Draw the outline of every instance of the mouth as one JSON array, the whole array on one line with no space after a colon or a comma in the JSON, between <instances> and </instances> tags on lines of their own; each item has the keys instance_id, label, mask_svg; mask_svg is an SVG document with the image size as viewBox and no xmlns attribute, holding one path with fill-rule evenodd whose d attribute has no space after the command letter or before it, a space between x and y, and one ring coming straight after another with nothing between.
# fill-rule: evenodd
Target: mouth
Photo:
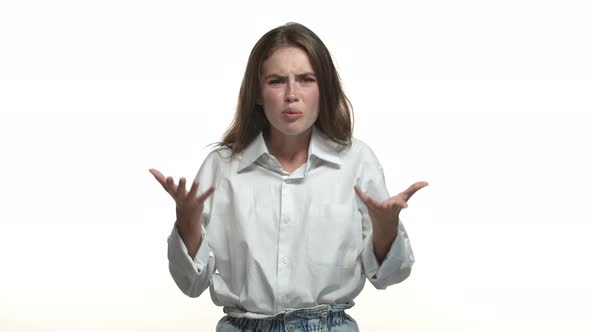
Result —
<instances>
[{"instance_id":1,"label":"mouth","mask_svg":"<svg viewBox=\"0 0 590 332\"><path fill-rule=\"evenodd\" d=\"M285 110L281 113L284 114L289 114L293 115L298 114L302 114L302 112L297 110L293 108L289 108Z\"/></svg>"},{"instance_id":2,"label":"mouth","mask_svg":"<svg viewBox=\"0 0 590 332\"><path fill-rule=\"evenodd\" d=\"M303 116L303 113L297 110L293 109L288 109L282 112L283 117L287 119L288 120L295 120Z\"/></svg>"}]
</instances>

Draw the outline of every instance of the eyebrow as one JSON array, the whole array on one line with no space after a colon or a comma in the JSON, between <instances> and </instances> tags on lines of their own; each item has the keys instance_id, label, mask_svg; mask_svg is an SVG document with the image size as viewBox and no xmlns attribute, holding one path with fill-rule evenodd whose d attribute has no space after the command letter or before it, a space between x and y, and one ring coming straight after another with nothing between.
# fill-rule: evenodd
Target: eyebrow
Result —
<instances>
[{"instance_id":1,"label":"eyebrow","mask_svg":"<svg viewBox=\"0 0 590 332\"><path fill-rule=\"evenodd\" d=\"M264 80L271 78L277 77L280 78L285 78L286 76L287 75L282 75L274 73L272 74L270 74L264 77ZM315 76L315 73L311 72L306 72L299 74L295 75L296 77L309 76Z\"/></svg>"}]
</instances>

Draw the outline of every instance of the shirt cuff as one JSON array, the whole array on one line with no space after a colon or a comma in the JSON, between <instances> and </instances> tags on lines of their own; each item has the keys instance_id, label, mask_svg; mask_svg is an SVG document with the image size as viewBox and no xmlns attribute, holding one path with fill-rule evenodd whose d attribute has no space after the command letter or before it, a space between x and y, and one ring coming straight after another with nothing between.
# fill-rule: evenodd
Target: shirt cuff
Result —
<instances>
[{"instance_id":1,"label":"shirt cuff","mask_svg":"<svg viewBox=\"0 0 590 332\"><path fill-rule=\"evenodd\" d=\"M191 258L185 245L179 233L176 225L175 225L168 239L168 247L170 263L179 267L186 272L196 273L198 276L206 268L209 258L209 248L205 234L205 229L202 228L201 242L198 250L194 258Z\"/></svg>"},{"instance_id":2,"label":"shirt cuff","mask_svg":"<svg viewBox=\"0 0 590 332\"><path fill-rule=\"evenodd\" d=\"M366 276L371 280L377 282L389 279L398 279L396 276L403 274L410 270L415 260L410 244L409 239L401 222L397 235L381 264L379 264L375 255L374 250L372 233L367 239L366 249L363 254L364 267Z\"/></svg>"}]
</instances>

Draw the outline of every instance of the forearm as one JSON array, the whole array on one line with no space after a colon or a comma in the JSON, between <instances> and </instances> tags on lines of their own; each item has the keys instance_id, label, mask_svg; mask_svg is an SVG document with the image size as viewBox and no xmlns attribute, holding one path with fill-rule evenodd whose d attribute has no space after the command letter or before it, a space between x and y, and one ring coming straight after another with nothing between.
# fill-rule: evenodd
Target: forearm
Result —
<instances>
[{"instance_id":1,"label":"forearm","mask_svg":"<svg viewBox=\"0 0 590 332\"><path fill-rule=\"evenodd\" d=\"M215 268L215 260L208 246L205 230L203 231L199 249L193 257L189 257L189 252L181 236L176 225L168 239L168 253L169 267L172 277L179 288L182 292L191 297L198 297L209 285L209 280Z\"/></svg>"},{"instance_id":2,"label":"forearm","mask_svg":"<svg viewBox=\"0 0 590 332\"><path fill-rule=\"evenodd\" d=\"M384 251L385 256L378 260L376 253L376 248L372 245L376 242L372 239L367 239L371 242L366 246L372 250L363 255L363 262L368 280L378 289L384 289L391 285L401 282L410 275L412 266L415 260L409 241L407 234L402 223L398 224L398 231L392 243L387 251ZM381 233L377 230L377 238L379 238Z\"/></svg>"},{"instance_id":3,"label":"forearm","mask_svg":"<svg viewBox=\"0 0 590 332\"><path fill-rule=\"evenodd\" d=\"M373 222L373 241L374 253L380 265L391 248L391 246L395 240L398 233L399 221L393 222L390 221L386 222Z\"/></svg>"},{"instance_id":4,"label":"forearm","mask_svg":"<svg viewBox=\"0 0 590 332\"><path fill-rule=\"evenodd\" d=\"M189 255L193 260L201 244L202 234L202 229L200 224L192 226L185 226L182 224L177 222L177 226L178 232L183 242L187 249Z\"/></svg>"}]
</instances>

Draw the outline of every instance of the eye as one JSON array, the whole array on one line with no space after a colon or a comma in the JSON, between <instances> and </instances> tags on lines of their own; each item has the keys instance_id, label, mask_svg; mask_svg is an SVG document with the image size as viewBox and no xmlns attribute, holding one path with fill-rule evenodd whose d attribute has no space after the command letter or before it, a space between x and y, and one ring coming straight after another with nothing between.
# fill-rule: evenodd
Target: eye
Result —
<instances>
[{"instance_id":1,"label":"eye","mask_svg":"<svg viewBox=\"0 0 590 332\"><path fill-rule=\"evenodd\" d=\"M306 82L314 82L317 80L313 77L307 76L303 78L303 81Z\"/></svg>"},{"instance_id":2,"label":"eye","mask_svg":"<svg viewBox=\"0 0 590 332\"><path fill-rule=\"evenodd\" d=\"M284 80L280 78L274 78L276 79L272 79L268 81L268 84L272 85L276 85L280 84L284 82Z\"/></svg>"}]
</instances>

